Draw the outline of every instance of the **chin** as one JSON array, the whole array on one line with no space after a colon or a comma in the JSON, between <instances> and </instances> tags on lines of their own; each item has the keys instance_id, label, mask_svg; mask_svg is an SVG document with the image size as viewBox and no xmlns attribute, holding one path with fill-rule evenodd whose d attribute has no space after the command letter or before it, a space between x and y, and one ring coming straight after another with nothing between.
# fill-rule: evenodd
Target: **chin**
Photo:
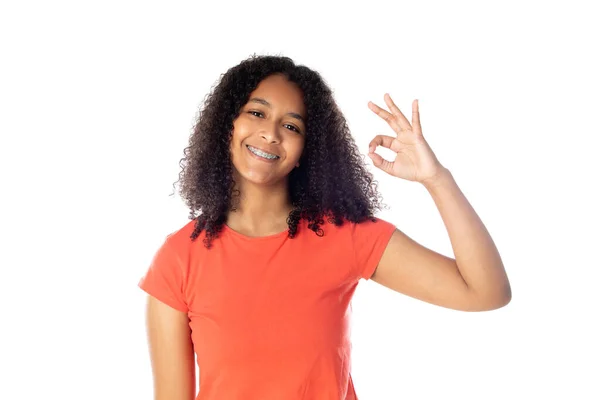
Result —
<instances>
[{"instance_id":1,"label":"chin","mask_svg":"<svg viewBox=\"0 0 600 400\"><path fill-rule=\"evenodd\" d=\"M255 185L262 186L275 186L287 184L287 176L281 177L269 177L254 175L250 174L242 177L246 182L251 183Z\"/></svg>"},{"instance_id":2,"label":"chin","mask_svg":"<svg viewBox=\"0 0 600 400\"><path fill-rule=\"evenodd\" d=\"M242 183L240 182L248 183L259 186L272 186L287 185L288 175L282 173L281 175L267 174L257 171L245 169L240 169L235 168L236 171L234 176L236 181Z\"/></svg>"}]
</instances>

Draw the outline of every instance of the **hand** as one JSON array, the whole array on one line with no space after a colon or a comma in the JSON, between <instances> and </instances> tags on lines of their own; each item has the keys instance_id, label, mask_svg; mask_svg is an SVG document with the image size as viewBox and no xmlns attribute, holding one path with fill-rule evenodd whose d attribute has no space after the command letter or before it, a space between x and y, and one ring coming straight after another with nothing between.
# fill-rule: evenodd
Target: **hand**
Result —
<instances>
[{"instance_id":1,"label":"hand","mask_svg":"<svg viewBox=\"0 0 600 400\"><path fill-rule=\"evenodd\" d=\"M418 105L418 100L414 100L412 104L412 126L387 93L384 99L391 113L370 102L369 107L373 112L385 120L396 133L396 137L380 135L376 136L369 144L369 155L375 166L393 176L411 181L419 182L424 184L438 177L445 169L440 163L422 135ZM374 152L378 145L392 150L397 154L394 161L387 161Z\"/></svg>"}]
</instances>

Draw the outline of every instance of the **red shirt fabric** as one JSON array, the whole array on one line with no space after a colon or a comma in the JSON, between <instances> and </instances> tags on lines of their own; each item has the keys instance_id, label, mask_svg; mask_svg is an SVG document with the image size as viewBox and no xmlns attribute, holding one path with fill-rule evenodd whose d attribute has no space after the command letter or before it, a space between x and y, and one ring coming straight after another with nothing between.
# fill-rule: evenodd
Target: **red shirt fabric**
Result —
<instances>
[{"instance_id":1,"label":"red shirt fabric","mask_svg":"<svg viewBox=\"0 0 600 400\"><path fill-rule=\"evenodd\" d=\"M351 376L351 348L349 323L350 303L360 278L370 279L395 228L393 224L377 218L376 222L368 221L358 224L346 222L340 227L326 222L322 227L324 235L320 237L310 230L304 220L300 221L297 237L289 239L287 231L265 237L248 237L225 226L219 236L208 250L203 245L204 231L194 242L189 238L194 228L194 220L167 236L138 285L144 291L173 308L188 314L199 371L199 390L196 400L291 400L300 399L357 400Z\"/></svg>"}]
</instances>

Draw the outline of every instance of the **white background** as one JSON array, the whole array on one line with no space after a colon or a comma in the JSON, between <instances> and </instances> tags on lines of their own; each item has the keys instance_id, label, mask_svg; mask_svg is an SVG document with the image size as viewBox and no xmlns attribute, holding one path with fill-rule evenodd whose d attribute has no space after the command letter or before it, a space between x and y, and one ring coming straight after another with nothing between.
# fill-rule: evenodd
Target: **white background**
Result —
<instances>
[{"instance_id":1,"label":"white background","mask_svg":"<svg viewBox=\"0 0 600 400\"><path fill-rule=\"evenodd\" d=\"M402 110L410 113L411 100L419 98L424 135L442 163L448 167L486 225L499 248L512 285L513 300L506 308L486 313L464 313L433 306L393 292L372 282L360 282L353 304L354 379L360 399L599 399L598 305L599 169L597 158L599 101L598 20L590 1L517 1L489 2L370 1L357 6L318 2L224 2L223 6L201 2L50 2L6 1L0 7L0 172L1 176L0 329L0 399L151 399L152 384L144 321L144 294L136 285L165 235L187 223L187 211L178 197L169 195L200 103L220 74L252 54L283 54L320 72L331 86L363 153L373 135L392 131L366 107L370 99L383 106L383 94L389 91ZM433 201L419 184L404 182L374 170L389 210L380 214L422 244L452 257L450 242Z\"/></svg>"}]
</instances>

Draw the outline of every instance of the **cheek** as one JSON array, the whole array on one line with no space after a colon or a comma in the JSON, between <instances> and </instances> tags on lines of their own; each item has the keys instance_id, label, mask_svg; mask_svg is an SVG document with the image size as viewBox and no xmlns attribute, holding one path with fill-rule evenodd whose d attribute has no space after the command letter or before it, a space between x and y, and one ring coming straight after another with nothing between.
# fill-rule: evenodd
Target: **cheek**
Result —
<instances>
[{"instance_id":1,"label":"cheek","mask_svg":"<svg viewBox=\"0 0 600 400\"><path fill-rule=\"evenodd\" d=\"M239 144L249 136L249 132L252 132L251 126L247 123L242 121L236 120L238 121L234 121L233 126L231 142Z\"/></svg>"},{"instance_id":2,"label":"cheek","mask_svg":"<svg viewBox=\"0 0 600 400\"><path fill-rule=\"evenodd\" d=\"M299 159L302 155L304 149L305 143L304 138L300 139L302 140L298 140L298 142L294 144L290 150L290 154L293 154L293 158L295 159Z\"/></svg>"},{"instance_id":3,"label":"cheek","mask_svg":"<svg viewBox=\"0 0 600 400\"><path fill-rule=\"evenodd\" d=\"M231 133L230 146L233 150L237 145L239 147L240 143L245 139L243 127L235 124L234 125L233 129Z\"/></svg>"}]
</instances>

